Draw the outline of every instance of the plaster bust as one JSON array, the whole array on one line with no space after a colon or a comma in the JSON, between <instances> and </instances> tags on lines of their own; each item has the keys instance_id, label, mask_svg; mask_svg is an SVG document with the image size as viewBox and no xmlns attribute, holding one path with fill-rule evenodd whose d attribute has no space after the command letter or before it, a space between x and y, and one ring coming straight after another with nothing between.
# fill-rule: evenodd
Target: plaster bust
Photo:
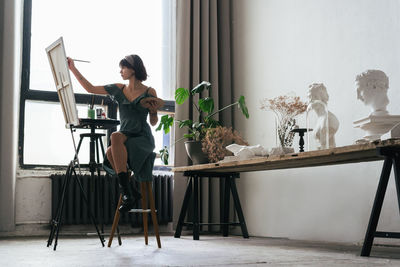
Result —
<instances>
[{"instance_id":1,"label":"plaster bust","mask_svg":"<svg viewBox=\"0 0 400 267\"><path fill-rule=\"evenodd\" d=\"M383 71L379 70L367 70L356 77L357 93L357 99L359 99L366 105L371 107L371 115L376 115L380 116L389 114L386 108L389 103L387 93L389 86L389 80L387 76Z\"/></svg>"},{"instance_id":2,"label":"plaster bust","mask_svg":"<svg viewBox=\"0 0 400 267\"><path fill-rule=\"evenodd\" d=\"M330 148L336 147L335 135L339 127L339 122L336 116L327 109L327 105L329 98L326 88L323 83L314 83L309 86L308 96L309 100L309 105L308 110L314 110L317 116L317 121L313 128L312 134L316 140L319 144L319 149L323 149L328 147L327 141L325 137L328 129L329 147Z\"/></svg>"}]
</instances>

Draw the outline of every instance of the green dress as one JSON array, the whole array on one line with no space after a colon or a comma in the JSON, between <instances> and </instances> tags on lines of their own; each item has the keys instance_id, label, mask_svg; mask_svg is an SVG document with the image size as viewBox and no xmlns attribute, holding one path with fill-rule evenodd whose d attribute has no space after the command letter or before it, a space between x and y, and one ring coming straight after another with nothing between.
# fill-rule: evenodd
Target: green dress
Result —
<instances>
[{"instance_id":1,"label":"green dress","mask_svg":"<svg viewBox=\"0 0 400 267\"><path fill-rule=\"evenodd\" d=\"M128 166L134 173L136 180L141 181L152 181L152 172L156 154L153 151L155 147L154 138L152 134L151 129L147 121L148 110L140 105L141 100L146 97L154 97L148 93L148 90L131 102L125 97L122 90L118 88L115 84L105 85L104 87L107 92L118 102L120 115L120 132L127 136L125 144L128 156ZM107 157L105 157L104 164L104 169L111 174L116 174L110 167Z\"/></svg>"}]
</instances>

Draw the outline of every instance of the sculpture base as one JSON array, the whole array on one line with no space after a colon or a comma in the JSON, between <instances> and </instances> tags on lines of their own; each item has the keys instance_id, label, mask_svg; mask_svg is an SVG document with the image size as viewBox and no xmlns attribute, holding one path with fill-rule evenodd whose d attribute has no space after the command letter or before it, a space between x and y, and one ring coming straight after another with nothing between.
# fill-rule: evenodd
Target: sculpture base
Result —
<instances>
[{"instance_id":1,"label":"sculpture base","mask_svg":"<svg viewBox=\"0 0 400 267\"><path fill-rule=\"evenodd\" d=\"M400 123L400 115L384 115L380 116L374 115L369 115L369 116L353 122L353 127L362 129L366 133L362 140L369 141L380 140L381 136L391 130L396 124Z\"/></svg>"}]
</instances>

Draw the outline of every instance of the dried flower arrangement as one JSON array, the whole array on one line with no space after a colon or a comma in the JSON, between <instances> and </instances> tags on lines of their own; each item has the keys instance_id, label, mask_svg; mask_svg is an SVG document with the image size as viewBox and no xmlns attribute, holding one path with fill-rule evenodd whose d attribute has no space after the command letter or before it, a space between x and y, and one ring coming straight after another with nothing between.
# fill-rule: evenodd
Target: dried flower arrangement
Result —
<instances>
[{"instance_id":1,"label":"dried flower arrangement","mask_svg":"<svg viewBox=\"0 0 400 267\"><path fill-rule=\"evenodd\" d=\"M276 116L277 122L277 133L280 143L282 147L288 147L292 146L294 135L292 131L296 126L296 122L295 118L296 116L305 112L307 108L307 104L299 99L301 98L297 96L279 96L272 99L262 99L260 110L270 110L274 112Z\"/></svg>"},{"instance_id":2,"label":"dried flower arrangement","mask_svg":"<svg viewBox=\"0 0 400 267\"><path fill-rule=\"evenodd\" d=\"M228 127L217 126L219 127L207 129L205 136L202 140L202 148L203 152L207 154L210 162L216 162L223 159L226 155L232 155L232 153L228 151L225 147L233 143L240 145L249 145L240 135L237 131L232 129L231 127L227 128Z\"/></svg>"}]
</instances>

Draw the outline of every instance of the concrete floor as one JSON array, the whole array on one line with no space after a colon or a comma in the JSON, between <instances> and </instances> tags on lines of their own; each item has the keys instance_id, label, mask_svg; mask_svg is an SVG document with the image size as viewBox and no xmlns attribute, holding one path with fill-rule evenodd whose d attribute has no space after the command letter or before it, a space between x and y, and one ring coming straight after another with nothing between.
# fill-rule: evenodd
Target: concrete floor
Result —
<instances>
[{"instance_id":1,"label":"concrete floor","mask_svg":"<svg viewBox=\"0 0 400 267\"><path fill-rule=\"evenodd\" d=\"M400 266L400 247L386 246L374 246L370 257L359 257L361 248L357 246L339 244L298 241L283 239L251 237L247 239L237 236L227 237L208 235L201 235L199 241L194 241L191 236L182 236L179 240L171 235L165 235L161 236L162 248L158 249L154 236L150 236L148 246L144 246L144 239L142 235L122 237L123 246L118 246L115 238L111 248L101 246L99 239L92 237L70 237L60 236L57 251L47 247L47 237L23 238L1 238L0 243L0 266L54 266L59 267L70 266L242 266L251 264L253 266Z\"/></svg>"}]
</instances>

